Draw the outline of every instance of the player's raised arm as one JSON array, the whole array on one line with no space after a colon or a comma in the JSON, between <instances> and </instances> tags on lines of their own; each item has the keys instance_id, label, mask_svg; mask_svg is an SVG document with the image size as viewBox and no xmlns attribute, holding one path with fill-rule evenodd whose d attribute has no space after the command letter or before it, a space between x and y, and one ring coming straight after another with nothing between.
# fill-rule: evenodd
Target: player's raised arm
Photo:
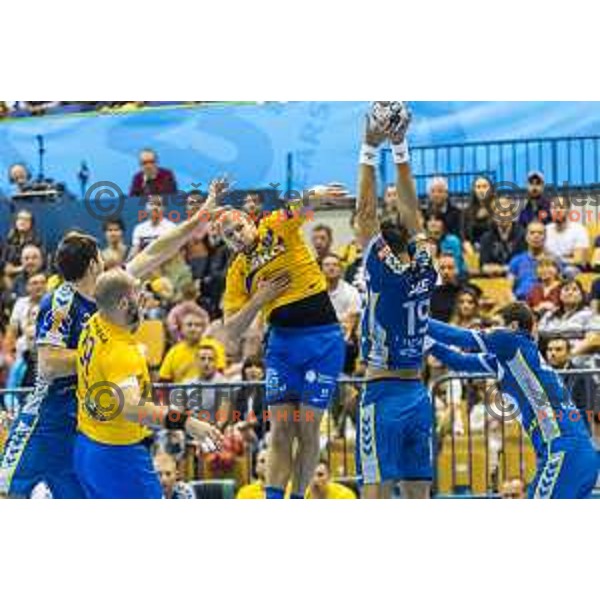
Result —
<instances>
[{"instance_id":1,"label":"player's raised arm","mask_svg":"<svg viewBox=\"0 0 600 600\"><path fill-rule=\"evenodd\" d=\"M397 191L396 208L399 214L400 221L408 230L412 237L423 232L423 226L419 216L419 204L411 168L409 151L406 136L411 119L410 112L403 102L395 102L393 111L391 131L389 136L396 170L396 187Z\"/></svg>"},{"instance_id":2,"label":"player's raised arm","mask_svg":"<svg viewBox=\"0 0 600 600\"><path fill-rule=\"evenodd\" d=\"M383 123L383 119L380 115L377 106L382 103L374 103L373 110L365 119L365 131L360 153L356 210L356 221L358 232L358 241L363 247L367 246L372 237L379 232L379 223L377 213L377 193L376 170L379 154L378 148L386 138Z\"/></svg>"},{"instance_id":3,"label":"player's raised arm","mask_svg":"<svg viewBox=\"0 0 600 600\"><path fill-rule=\"evenodd\" d=\"M127 271L134 277L138 279L144 279L177 253L190 239L194 235L207 231L211 222L218 211L217 203L228 191L229 185L226 180L220 179L212 182L210 186L208 198L198 213L175 228L165 234L151 244L144 250L127 263Z\"/></svg>"}]
</instances>

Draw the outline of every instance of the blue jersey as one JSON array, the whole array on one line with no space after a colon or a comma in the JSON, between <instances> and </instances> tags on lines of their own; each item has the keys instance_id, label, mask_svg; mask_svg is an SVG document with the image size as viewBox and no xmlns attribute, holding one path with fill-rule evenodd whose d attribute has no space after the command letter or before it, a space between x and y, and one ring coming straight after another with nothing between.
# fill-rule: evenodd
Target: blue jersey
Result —
<instances>
[{"instance_id":1,"label":"blue jersey","mask_svg":"<svg viewBox=\"0 0 600 600\"><path fill-rule=\"evenodd\" d=\"M367 286L367 305L363 315L361 349L363 358L369 367L382 370L422 369L424 340L428 329L431 296L437 279L437 274L428 255L413 263L407 264L399 261L381 235L377 235L370 243L365 253L364 262L365 277Z\"/></svg>"},{"instance_id":2,"label":"blue jersey","mask_svg":"<svg viewBox=\"0 0 600 600\"><path fill-rule=\"evenodd\" d=\"M487 374L497 379L502 393L506 399L518 407L517 414L524 430L528 433L538 457L546 456L549 448L554 451L593 446L588 431L561 378L544 360L533 337L523 332L516 332L506 329L500 329L487 333L468 331L431 320L430 334L434 342L431 347L431 354L457 372ZM463 354L452 349L447 344L475 352L472 354Z\"/></svg>"},{"instance_id":3,"label":"blue jersey","mask_svg":"<svg viewBox=\"0 0 600 600\"><path fill-rule=\"evenodd\" d=\"M38 346L48 346L69 349L77 349L78 342L83 328L89 317L96 312L96 305L94 301L80 294L71 283L63 283L52 293L47 295L42 299L36 325L36 342ZM77 379L75 372L72 376L56 379L51 382L46 381L39 375L35 386L38 390L42 388L46 390L46 395L51 397L69 392L73 394Z\"/></svg>"}]
</instances>

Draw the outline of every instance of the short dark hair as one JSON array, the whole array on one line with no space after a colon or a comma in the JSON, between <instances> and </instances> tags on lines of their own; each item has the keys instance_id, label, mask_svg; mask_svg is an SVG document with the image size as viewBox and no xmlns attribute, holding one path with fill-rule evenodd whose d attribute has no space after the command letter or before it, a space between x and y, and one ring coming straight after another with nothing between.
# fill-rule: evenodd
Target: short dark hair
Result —
<instances>
[{"instance_id":1,"label":"short dark hair","mask_svg":"<svg viewBox=\"0 0 600 600\"><path fill-rule=\"evenodd\" d=\"M383 218L380 224L380 231L383 238L395 255L399 255L408 251L408 248L411 236L407 228L402 224L393 216Z\"/></svg>"},{"instance_id":2,"label":"short dark hair","mask_svg":"<svg viewBox=\"0 0 600 600\"><path fill-rule=\"evenodd\" d=\"M506 326L516 322L519 330L522 330L531 333L535 322L534 314L527 304L522 302L514 302L509 304L500 311L500 314Z\"/></svg>"},{"instance_id":3,"label":"short dark hair","mask_svg":"<svg viewBox=\"0 0 600 600\"><path fill-rule=\"evenodd\" d=\"M55 262L60 275L66 282L75 282L83 278L93 260L97 261L99 257L99 250L97 242L92 236L76 233L70 233L62 239L57 250Z\"/></svg>"},{"instance_id":4,"label":"short dark hair","mask_svg":"<svg viewBox=\"0 0 600 600\"><path fill-rule=\"evenodd\" d=\"M327 225L323 224L317 224L313 229L313 233L321 231L326 232L330 240L333 240L333 231L331 227Z\"/></svg>"},{"instance_id":5,"label":"short dark hair","mask_svg":"<svg viewBox=\"0 0 600 600\"><path fill-rule=\"evenodd\" d=\"M106 232L110 226L115 225L119 227L122 232L125 232L125 225L122 219L117 217L115 218L106 219L103 223L103 231Z\"/></svg>"}]
</instances>

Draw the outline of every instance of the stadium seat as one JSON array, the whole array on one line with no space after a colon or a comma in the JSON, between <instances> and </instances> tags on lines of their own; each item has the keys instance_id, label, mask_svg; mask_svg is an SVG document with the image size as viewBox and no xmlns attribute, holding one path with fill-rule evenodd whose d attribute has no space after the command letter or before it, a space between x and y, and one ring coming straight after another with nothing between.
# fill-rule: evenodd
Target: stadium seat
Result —
<instances>
[{"instance_id":1,"label":"stadium seat","mask_svg":"<svg viewBox=\"0 0 600 600\"><path fill-rule=\"evenodd\" d=\"M507 304L513 300L512 282L507 278L474 278L469 282L482 290L482 297L491 300L497 306Z\"/></svg>"},{"instance_id":2,"label":"stadium seat","mask_svg":"<svg viewBox=\"0 0 600 600\"><path fill-rule=\"evenodd\" d=\"M212 480L210 481L194 481L190 482L195 494L196 499L234 499L235 495L235 480Z\"/></svg>"}]
</instances>

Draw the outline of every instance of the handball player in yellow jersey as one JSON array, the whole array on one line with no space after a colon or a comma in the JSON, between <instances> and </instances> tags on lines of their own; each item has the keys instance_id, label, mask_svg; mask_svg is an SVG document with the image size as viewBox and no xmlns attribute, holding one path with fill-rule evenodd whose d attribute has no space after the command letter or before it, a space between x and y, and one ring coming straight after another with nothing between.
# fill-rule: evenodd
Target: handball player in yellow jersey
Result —
<instances>
[{"instance_id":1,"label":"handball player in yellow jersey","mask_svg":"<svg viewBox=\"0 0 600 600\"><path fill-rule=\"evenodd\" d=\"M266 400L271 412L271 440L266 480L266 499L282 499L289 479L293 481L292 498L303 498L319 458L319 427L322 416L332 400L343 365L345 348L342 332L328 294L325 279L305 240L301 227L305 221L305 215L299 207L289 207L271 213L256 224L251 217L240 211L228 209L217 220L218 230L235 255L227 275L224 299L225 324L248 313L250 299L266 279L287 283L282 293L266 304L262 312L268 326L265 357L266 367Z\"/></svg>"},{"instance_id":2,"label":"handball player in yellow jersey","mask_svg":"<svg viewBox=\"0 0 600 600\"><path fill-rule=\"evenodd\" d=\"M159 479L154 469L147 442L152 434L150 427L183 430L210 447L220 443L222 435L215 427L175 409L153 404L151 396L151 384L145 357L133 335L140 322L139 287L137 281L128 273L120 269L113 269L99 276L96 287L96 302L98 312L89 319L79 340L77 368L78 433L75 445L75 472L88 498L162 498L162 491ZM281 290L275 285L262 287L251 301L258 307L272 299ZM224 335L239 335L239 322L233 322Z\"/></svg>"}]
</instances>

